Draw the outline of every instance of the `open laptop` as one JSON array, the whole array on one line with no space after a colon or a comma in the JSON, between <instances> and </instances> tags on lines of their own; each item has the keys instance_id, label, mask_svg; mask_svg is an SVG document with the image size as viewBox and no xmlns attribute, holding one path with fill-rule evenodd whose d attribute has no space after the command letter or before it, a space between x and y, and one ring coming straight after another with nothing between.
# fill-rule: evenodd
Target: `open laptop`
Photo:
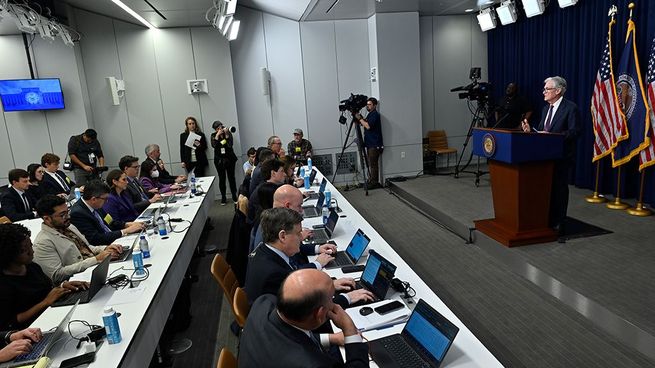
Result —
<instances>
[{"instance_id":1,"label":"open laptop","mask_svg":"<svg viewBox=\"0 0 655 368\"><path fill-rule=\"evenodd\" d=\"M322 212L323 203L325 199L324 193L319 193L318 201L317 201L315 205L305 206L303 206L303 217L306 218L311 218L321 216Z\"/></svg>"},{"instance_id":2,"label":"open laptop","mask_svg":"<svg viewBox=\"0 0 655 368\"><path fill-rule=\"evenodd\" d=\"M102 289L105 284L109 269L110 257L106 257L92 272L92 273L89 289L69 293L64 296L51 305L51 307L58 307L76 304L76 302L83 304L90 302L95 295Z\"/></svg>"},{"instance_id":3,"label":"open laptop","mask_svg":"<svg viewBox=\"0 0 655 368\"><path fill-rule=\"evenodd\" d=\"M370 355L378 366L384 368L439 367L443 361L458 332L459 328L452 323L421 299L416 306L405 326L400 334L396 334L375 340L369 341Z\"/></svg>"},{"instance_id":4,"label":"open laptop","mask_svg":"<svg viewBox=\"0 0 655 368\"><path fill-rule=\"evenodd\" d=\"M374 296L374 300L367 302L360 302L351 304L349 307L354 307L375 302L386 299L387 294L388 292L397 267L372 249L369 250L369 254L365 268L361 276L360 280L356 282L356 289L365 289L371 291Z\"/></svg>"},{"instance_id":5,"label":"open laptop","mask_svg":"<svg viewBox=\"0 0 655 368\"><path fill-rule=\"evenodd\" d=\"M319 195L319 193L324 193L327 183L327 179L325 178L323 178L320 185L318 193L310 191L311 192L305 192L305 195L307 199L318 199Z\"/></svg>"},{"instance_id":6,"label":"open laptop","mask_svg":"<svg viewBox=\"0 0 655 368\"><path fill-rule=\"evenodd\" d=\"M318 244L324 244L331 238L337 223L339 216L336 210L330 209L330 215L328 218L327 224L314 226L312 231L312 235L303 242L305 244L315 245Z\"/></svg>"},{"instance_id":7,"label":"open laptop","mask_svg":"<svg viewBox=\"0 0 655 368\"><path fill-rule=\"evenodd\" d=\"M132 246L123 246L122 248L122 252L117 259L113 259L109 262L115 263L116 262L123 262L129 259L134 249L139 242L140 240L140 236L143 235L143 231L138 234L137 235L131 245Z\"/></svg>"},{"instance_id":8,"label":"open laptop","mask_svg":"<svg viewBox=\"0 0 655 368\"><path fill-rule=\"evenodd\" d=\"M32 350L28 353L17 356L14 360L4 363L0 363L0 368L18 367L25 366L30 366L34 364L42 357L48 354L52 346L59 340L66 329L78 304L75 302L73 306L61 321L55 330L51 332L44 332L40 341L32 344Z\"/></svg>"},{"instance_id":9,"label":"open laptop","mask_svg":"<svg viewBox=\"0 0 655 368\"><path fill-rule=\"evenodd\" d=\"M335 259L326 264L325 268L329 269L332 268L338 268L357 264L363 255L370 242L370 238L360 229L358 229L345 251L338 251L335 256Z\"/></svg>"}]
</instances>

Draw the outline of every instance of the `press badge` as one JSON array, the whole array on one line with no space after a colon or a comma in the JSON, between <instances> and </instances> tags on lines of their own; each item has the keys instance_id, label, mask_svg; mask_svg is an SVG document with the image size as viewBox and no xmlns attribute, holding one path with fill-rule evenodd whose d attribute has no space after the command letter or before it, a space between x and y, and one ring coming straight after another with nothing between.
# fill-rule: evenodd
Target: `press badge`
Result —
<instances>
[{"instance_id":1,"label":"press badge","mask_svg":"<svg viewBox=\"0 0 655 368\"><path fill-rule=\"evenodd\" d=\"M301 153L301 147L295 147L295 152L297 153Z\"/></svg>"},{"instance_id":2,"label":"press badge","mask_svg":"<svg viewBox=\"0 0 655 368\"><path fill-rule=\"evenodd\" d=\"M226 149L225 148L221 148L220 152L221 152L222 155L225 155L226 153Z\"/></svg>"},{"instance_id":3,"label":"press badge","mask_svg":"<svg viewBox=\"0 0 655 368\"><path fill-rule=\"evenodd\" d=\"M107 213L105 217L104 216L104 220L107 224L111 224L113 221L113 219L111 215Z\"/></svg>"},{"instance_id":4,"label":"press badge","mask_svg":"<svg viewBox=\"0 0 655 368\"><path fill-rule=\"evenodd\" d=\"M224 139L220 141L221 145L226 145L228 143L226 139Z\"/></svg>"},{"instance_id":5,"label":"press badge","mask_svg":"<svg viewBox=\"0 0 655 368\"><path fill-rule=\"evenodd\" d=\"M88 156L89 161L92 165L95 161L96 157L94 153L89 153Z\"/></svg>"}]
</instances>

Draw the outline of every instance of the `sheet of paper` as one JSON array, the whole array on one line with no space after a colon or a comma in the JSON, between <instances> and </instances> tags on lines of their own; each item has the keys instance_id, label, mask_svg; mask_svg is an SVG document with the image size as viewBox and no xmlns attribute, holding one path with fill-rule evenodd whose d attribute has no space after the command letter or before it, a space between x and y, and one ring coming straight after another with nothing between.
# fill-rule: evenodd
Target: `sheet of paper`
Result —
<instances>
[{"instance_id":1,"label":"sheet of paper","mask_svg":"<svg viewBox=\"0 0 655 368\"><path fill-rule=\"evenodd\" d=\"M376 312L374 312L366 316L360 315L360 308L367 307L375 308L381 305L387 304L391 300L385 300L364 306L346 309L346 311L353 321L358 330L365 331L405 322L409 318L411 311L405 306L402 308L382 315Z\"/></svg>"},{"instance_id":2,"label":"sheet of paper","mask_svg":"<svg viewBox=\"0 0 655 368\"><path fill-rule=\"evenodd\" d=\"M134 288L128 288L116 290L111 297L107 303L107 305L113 305L126 304L136 302L139 300L146 289L146 286L142 284Z\"/></svg>"},{"instance_id":3,"label":"sheet of paper","mask_svg":"<svg viewBox=\"0 0 655 368\"><path fill-rule=\"evenodd\" d=\"M201 137L201 136L193 132L189 132L189 135L185 143L185 145L191 148L195 148L194 143L196 140L200 141Z\"/></svg>"}]
</instances>

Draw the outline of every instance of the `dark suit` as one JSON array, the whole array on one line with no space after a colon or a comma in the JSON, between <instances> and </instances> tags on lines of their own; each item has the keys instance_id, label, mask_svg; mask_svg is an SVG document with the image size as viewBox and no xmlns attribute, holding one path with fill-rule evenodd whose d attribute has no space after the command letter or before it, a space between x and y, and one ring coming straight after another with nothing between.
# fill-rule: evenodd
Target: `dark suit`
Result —
<instances>
[{"instance_id":1,"label":"dark suit","mask_svg":"<svg viewBox=\"0 0 655 368\"><path fill-rule=\"evenodd\" d=\"M111 231L106 232L84 202L83 200L78 200L71 208L71 221L86 238L89 243L93 245L107 245L111 243L122 236L121 231L125 226L125 222L115 219L110 224L104 220L107 214L102 208L95 210L100 216Z\"/></svg>"},{"instance_id":2,"label":"dark suit","mask_svg":"<svg viewBox=\"0 0 655 368\"><path fill-rule=\"evenodd\" d=\"M205 169L208 165L208 160L206 155L207 143L204 133L200 132L196 132L196 134L200 135L200 145L195 148L196 162L191 162L192 149L184 144L189 136L189 132L180 133L180 154L181 160L185 165L187 172L193 169L196 176L200 177L205 175Z\"/></svg>"},{"instance_id":3,"label":"dark suit","mask_svg":"<svg viewBox=\"0 0 655 368\"><path fill-rule=\"evenodd\" d=\"M153 197L145 190L137 179L133 179L128 177L128 185L126 191L129 195L133 203L135 209L140 213L144 211L152 203L147 199Z\"/></svg>"},{"instance_id":4,"label":"dark suit","mask_svg":"<svg viewBox=\"0 0 655 368\"><path fill-rule=\"evenodd\" d=\"M346 355L346 360L345 364L322 350L308 335L283 321L279 316L276 309L277 298L272 295L264 295L255 302L250 310L246 324L240 338L238 364L239 368L279 367L283 368L302 367L369 367L368 348L365 343L353 343L345 345Z\"/></svg>"},{"instance_id":5,"label":"dark suit","mask_svg":"<svg viewBox=\"0 0 655 368\"><path fill-rule=\"evenodd\" d=\"M150 158L145 159L156 163L159 173L159 178L158 176L159 181L163 184L174 184L177 177L172 175L166 170L165 165L161 164L162 162L161 160L157 160L160 162L155 161ZM140 169L142 173L145 172L144 168L143 164L144 166L145 161L141 165L141 169Z\"/></svg>"},{"instance_id":6,"label":"dark suit","mask_svg":"<svg viewBox=\"0 0 655 368\"><path fill-rule=\"evenodd\" d=\"M569 193L568 186L569 168L574 165L576 148L576 143L580 128L580 114L577 105L571 101L563 98L560 105L552 117L549 132L554 133L561 133L565 135L564 148L564 157L560 160L556 161L553 174L550 208L550 225L554 227L559 227L560 233L563 233L563 224L566 217ZM539 124L538 130L545 130L546 120L548 114L549 104L543 108L541 120Z\"/></svg>"},{"instance_id":7,"label":"dark suit","mask_svg":"<svg viewBox=\"0 0 655 368\"><path fill-rule=\"evenodd\" d=\"M52 195L64 194L69 195L71 191L71 188L74 188L76 184L61 170L57 170L55 173L68 187L68 189L64 188L57 180L47 173L44 174L42 183L43 189L44 194L54 194Z\"/></svg>"},{"instance_id":8,"label":"dark suit","mask_svg":"<svg viewBox=\"0 0 655 368\"><path fill-rule=\"evenodd\" d=\"M36 218L33 212L36 202L35 198L27 190L24 194L27 199L30 209L28 212L26 209L23 200L19 194L11 185L2 196L0 200L1 207L5 215L13 222Z\"/></svg>"},{"instance_id":9,"label":"dark suit","mask_svg":"<svg viewBox=\"0 0 655 368\"><path fill-rule=\"evenodd\" d=\"M262 243L249 257L245 283L244 288L251 304L260 296L264 294L270 294L277 295L278 291L284 280L294 269L277 254ZM349 305L347 300L343 295L339 295L334 298L334 302L346 309Z\"/></svg>"}]
</instances>

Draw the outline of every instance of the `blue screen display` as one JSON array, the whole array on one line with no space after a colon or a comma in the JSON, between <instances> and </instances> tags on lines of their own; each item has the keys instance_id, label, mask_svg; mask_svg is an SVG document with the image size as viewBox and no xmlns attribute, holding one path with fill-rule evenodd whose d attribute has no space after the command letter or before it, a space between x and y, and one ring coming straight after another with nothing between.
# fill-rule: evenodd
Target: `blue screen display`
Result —
<instances>
[{"instance_id":1,"label":"blue screen display","mask_svg":"<svg viewBox=\"0 0 655 368\"><path fill-rule=\"evenodd\" d=\"M444 357L445 353L449 347L451 342L448 337L444 335L441 331L427 320L420 314L416 310L408 321L404 332L408 333L422 348L422 350L432 356L436 361L440 362Z\"/></svg>"},{"instance_id":2,"label":"blue screen display","mask_svg":"<svg viewBox=\"0 0 655 368\"><path fill-rule=\"evenodd\" d=\"M357 261L361 256L368 245L369 240L364 233L360 230L358 230L352 239L346 250L346 252L352 260Z\"/></svg>"},{"instance_id":3,"label":"blue screen display","mask_svg":"<svg viewBox=\"0 0 655 368\"><path fill-rule=\"evenodd\" d=\"M381 260L377 257L373 256L371 252L368 259L364 270L361 277L361 280L366 282L372 285L374 282L377 274L381 265Z\"/></svg>"},{"instance_id":4,"label":"blue screen display","mask_svg":"<svg viewBox=\"0 0 655 368\"><path fill-rule=\"evenodd\" d=\"M15 111L45 110L60 109L65 108L64 99L59 79L37 79L15 80L4 80L0 81L0 97L2 101L4 111L8 112Z\"/></svg>"}]
</instances>

